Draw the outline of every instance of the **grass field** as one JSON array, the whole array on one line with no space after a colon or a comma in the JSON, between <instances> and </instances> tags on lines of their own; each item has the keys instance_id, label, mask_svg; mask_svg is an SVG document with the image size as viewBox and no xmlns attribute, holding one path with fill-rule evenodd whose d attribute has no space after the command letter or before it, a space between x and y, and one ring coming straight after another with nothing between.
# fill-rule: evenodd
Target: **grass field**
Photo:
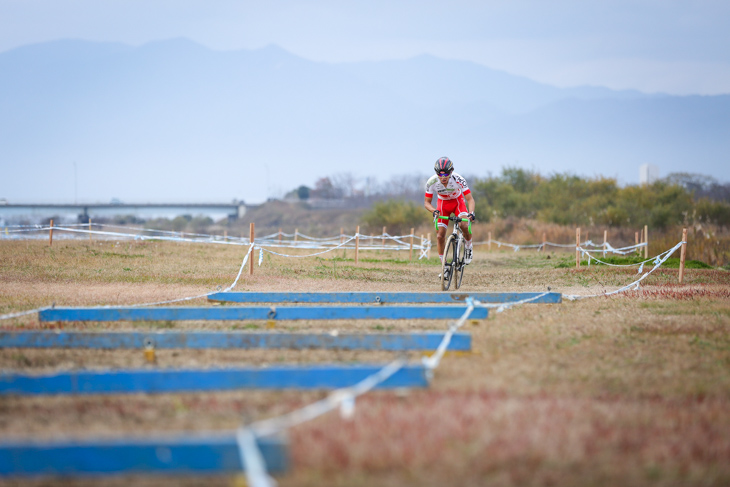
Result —
<instances>
[{"instance_id":1,"label":"grass field","mask_svg":"<svg viewBox=\"0 0 730 487\"><path fill-rule=\"evenodd\" d=\"M292 471L277 479L280 486L353 485L643 486L730 485L730 272L719 269L687 269L683 286L677 284L677 269L660 269L642 283L641 289L617 296L522 306L464 325L473 338L472 353L447 353L428 390L373 392L357 400L355 417L348 422L334 412L290 430ZM218 245L70 240L55 242L0 241L0 314L46 306L121 305L193 296L230 285L237 273L246 248ZM202 430L233 430L242 423L280 415L324 397L326 392L280 392L246 391L220 393L66 397L0 397L0 438L58 438ZM244 273L237 291L439 291L437 259L410 263L405 253L371 251L361 255L357 265L350 249L316 258L290 259L267 255L252 277ZM553 291L582 296L610 291L634 281L637 271L595 266L578 270L560 265L574 260L573 253L491 252L480 246L464 279L462 291ZM386 352L260 351L158 351L158 367L324 362L354 363L391 360L396 355ZM29 372L86 368L146 367L142 352L8 349L0 350L0 369ZM0 322L1 329L206 329L256 331L271 329L266 322L177 322L46 324L31 315ZM386 320L354 322L277 322L272 331L356 331L380 333L411 330L447 330L448 322L421 320ZM241 477L178 478L127 477L103 480L104 485L240 485ZM22 485L97 485L98 479L43 479ZM202 299L184 305L209 305Z\"/></svg>"}]
</instances>

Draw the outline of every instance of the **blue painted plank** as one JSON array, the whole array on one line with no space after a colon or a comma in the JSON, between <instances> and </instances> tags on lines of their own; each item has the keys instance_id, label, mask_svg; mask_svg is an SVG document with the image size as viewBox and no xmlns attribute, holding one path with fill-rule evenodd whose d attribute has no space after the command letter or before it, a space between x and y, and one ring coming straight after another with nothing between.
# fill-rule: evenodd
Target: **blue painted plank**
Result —
<instances>
[{"instance_id":1,"label":"blue painted plank","mask_svg":"<svg viewBox=\"0 0 730 487\"><path fill-rule=\"evenodd\" d=\"M183 332L175 331L153 332L76 332L34 331L6 332L0 331L0 348L81 348L104 349L142 349L149 345L159 349L237 349L270 348L305 349L310 348L360 350L435 350L443 339L444 333L427 332L417 333L379 334L339 334L335 336L330 334L258 333L232 332ZM465 351L471 349L471 336L466 333L455 333L447 349Z\"/></svg>"},{"instance_id":2,"label":"blue painted plank","mask_svg":"<svg viewBox=\"0 0 730 487\"><path fill-rule=\"evenodd\" d=\"M340 319L457 319L463 315L465 308L461 306L360 306L347 307L339 306L277 307L238 307L219 306L215 307L165 307L143 308L134 307L96 308L59 308L47 309L39 312L39 321L167 321L190 320L331 320ZM485 319L488 313L486 308L473 309L471 319Z\"/></svg>"},{"instance_id":3,"label":"blue painted plank","mask_svg":"<svg viewBox=\"0 0 730 487\"><path fill-rule=\"evenodd\" d=\"M516 293L464 292L345 292L312 292L308 293L288 292L227 292L211 294L208 299L212 301L225 302L258 303L360 303L364 304L373 303L445 303L454 304L463 303L468 296L485 303L502 303L518 301L535 297L544 293ZM530 303L560 303L562 299L562 294L550 292Z\"/></svg>"},{"instance_id":4,"label":"blue painted plank","mask_svg":"<svg viewBox=\"0 0 730 487\"><path fill-rule=\"evenodd\" d=\"M355 365L349 366L327 365L309 366L304 367L284 366L261 368L240 368L200 370L158 369L150 370L144 369L105 371L70 371L47 375L31 375L0 372L0 395L79 394L107 394L143 392L154 393L248 389L326 389L348 387L381 370L384 365ZM378 386L377 388L428 387L424 366L410 365L401 369Z\"/></svg>"},{"instance_id":5,"label":"blue painted plank","mask_svg":"<svg viewBox=\"0 0 730 487\"><path fill-rule=\"evenodd\" d=\"M235 435L205 434L207 435L167 436L144 438L0 442L0 477L28 477L48 475L61 476L129 474L140 473L179 474L197 474L234 473L243 471ZM279 437L258 438L258 444L269 472L276 473L286 471L289 465L288 446L285 440Z\"/></svg>"}]
</instances>

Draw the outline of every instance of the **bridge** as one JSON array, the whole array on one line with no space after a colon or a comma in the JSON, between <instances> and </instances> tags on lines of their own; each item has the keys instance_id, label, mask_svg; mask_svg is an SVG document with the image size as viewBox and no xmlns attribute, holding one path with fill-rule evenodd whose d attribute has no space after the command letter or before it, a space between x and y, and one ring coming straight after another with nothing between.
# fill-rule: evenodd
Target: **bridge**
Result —
<instances>
[{"instance_id":1,"label":"bridge","mask_svg":"<svg viewBox=\"0 0 730 487\"><path fill-rule=\"evenodd\" d=\"M85 223L90 219L109 219L120 216L132 216L146 220L158 218L167 218L171 219L181 215L206 216L216 221L224 218L235 219L242 217L246 211L246 206L243 201L234 201L230 203L139 203L131 204L123 203L65 204L14 204L0 203L0 221L9 224L24 221L34 223L53 218L60 222L74 222Z\"/></svg>"}]
</instances>

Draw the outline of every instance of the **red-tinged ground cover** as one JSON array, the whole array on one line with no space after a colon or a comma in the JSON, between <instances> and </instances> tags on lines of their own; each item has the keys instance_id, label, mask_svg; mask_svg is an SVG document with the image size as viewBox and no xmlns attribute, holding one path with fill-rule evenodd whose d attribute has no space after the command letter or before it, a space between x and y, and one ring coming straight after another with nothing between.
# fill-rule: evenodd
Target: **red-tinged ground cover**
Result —
<instances>
[{"instance_id":1,"label":"red-tinged ground cover","mask_svg":"<svg viewBox=\"0 0 730 487\"><path fill-rule=\"evenodd\" d=\"M642 485L730 485L730 271L688 269L684 285L677 284L677 269L661 269L643 281L641 289L616 296L582 299L551 305L525 305L464 324L473 339L472 353L447 353L427 390L375 391L357 399L354 418L347 420L334 412L289 430L292 470L276 479L283 486L338 485ZM242 248L155 242L62 241L50 249L43 242L0 242L0 314L49 305L131 304L201 294L231 283L242 261ZM223 393L90 396L0 397L0 437L60 438L235 429L244 422L275 417L325 397L325 391L240 391ZM355 264L350 250L321 258L291 259L267 256L251 277L245 273L237 291L438 291L436 261L408 262L403 254L369 252ZM573 295L589 295L613 290L635 280L637 271L593 266L579 270L556 266L575 257L568 253L488 252L481 246L464 279L463 291L555 291ZM278 322L273 329L265 322L40 323L34 314L0 323L2 329L126 330L351 331L378 333L413 330L445 330L449 323L425 320L341 322ZM305 351L158 351L156 367L213 367L240 364L387 361L397 356L389 352ZM93 368L149 367L140 352L0 349L1 369L28 372ZM139 476L104 479L39 479L21 485L239 485L241 477L165 477ZM201 299L184 305L210 305Z\"/></svg>"}]
</instances>

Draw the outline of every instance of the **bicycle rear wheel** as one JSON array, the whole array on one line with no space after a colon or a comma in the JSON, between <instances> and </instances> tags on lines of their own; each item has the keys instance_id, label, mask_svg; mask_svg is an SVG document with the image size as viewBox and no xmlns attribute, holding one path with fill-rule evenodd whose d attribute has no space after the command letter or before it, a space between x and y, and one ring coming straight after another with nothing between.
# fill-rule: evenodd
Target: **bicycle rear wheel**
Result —
<instances>
[{"instance_id":1,"label":"bicycle rear wheel","mask_svg":"<svg viewBox=\"0 0 730 487\"><path fill-rule=\"evenodd\" d=\"M459 239L457 257L456 261L455 266L458 270L455 275L455 282L454 280L455 290L460 288L464 273L466 267L464 263L465 255L465 242L463 239Z\"/></svg>"},{"instance_id":2,"label":"bicycle rear wheel","mask_svg":"<svg viewBox=\"0 0 730 487\"><path fill-rule=\"evenodd\" d=\"M457 242L453 235L448 237L445 245L444 254L444 259L441 276L441 287L442 291L447 291L449 288L453 279L458 281L457 254Z\"/></svg>"}]
</instances>

